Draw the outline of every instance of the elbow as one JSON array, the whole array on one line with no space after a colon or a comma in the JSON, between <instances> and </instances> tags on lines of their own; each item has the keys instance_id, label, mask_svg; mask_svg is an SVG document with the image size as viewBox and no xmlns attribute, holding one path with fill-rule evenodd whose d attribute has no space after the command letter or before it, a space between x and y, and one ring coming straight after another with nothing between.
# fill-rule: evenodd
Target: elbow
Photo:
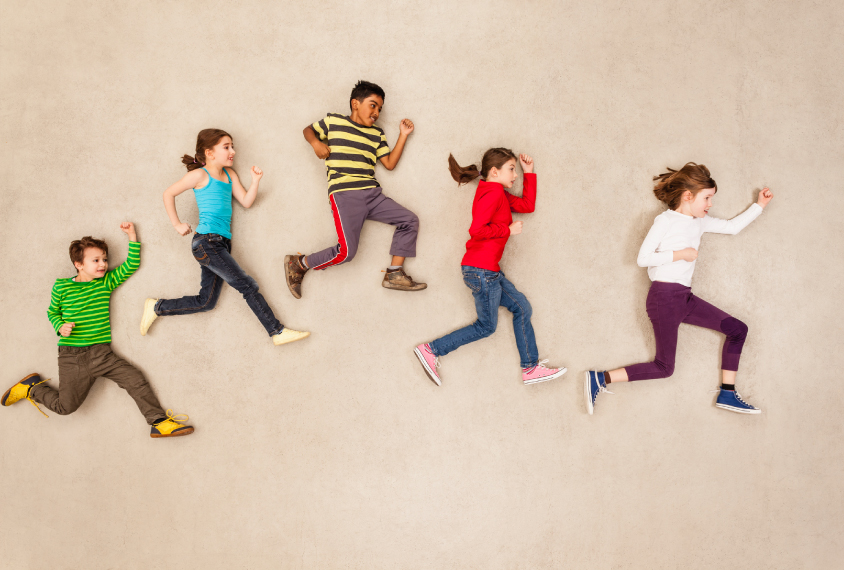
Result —
<instances>
[{"instance_id":1,"label":"elbow","mask_svg":"<svg viewBox=\"0 0 844 570\"><path fill-rule=\"evenodd\" d=\"M638 257L637 258L637 265L640 267L645 268L649 267L648 261L646 257L644 256L640 256Z\"/></svg>"}]
</instances>

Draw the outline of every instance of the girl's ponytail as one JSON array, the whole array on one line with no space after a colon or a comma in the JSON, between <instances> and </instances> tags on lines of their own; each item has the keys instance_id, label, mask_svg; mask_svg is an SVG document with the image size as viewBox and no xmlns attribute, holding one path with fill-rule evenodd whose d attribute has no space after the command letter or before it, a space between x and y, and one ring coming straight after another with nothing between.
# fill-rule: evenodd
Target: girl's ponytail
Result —
<instances>
[{"instance_id":1,"label":"girl's ponytail","mask_svg":"<svg viewBox=\"0 0 844 570\"><path fill-rule=\"evenodd\" d=\"M449 170L454 180L460 185L466 184L481 176L479 169L473 164L467 167L461 167L451 153L448 158Z\"/></svg>"},{"instance_id":2,"label":"girl's ponytail","mask_svg":"<svg viewBox=\"0 0 844 570\"><path fill-rule=\"evenodd\" d=\"M224 137L232 138L230 134L220 129L205 129L200 131L197 137L196 150L196 154L192 157L186 154L182 157L181 161L186 167L189 172L205 166L205 151L210 150Z\"/></svg>"},{"instance_id":3,"label":"girl's ponytail","mask_svg":"<svg viewBox=\"0 0 844 570\"><path fill-rule=\"evenodd\" d=\"M654 187L653 191L656 198L668 205L671 210L675 209L679 206L682 195L689 190L693 196L702 190L712 188L717 192L717 185L710 175L710 171L703 165L689 162L679 170L668 168L666 172L654 177Z\"/></svg>"},{"instance_id":4,"label":"girl's ponytail","mask_svg":"<svg viewBox=\"0 0 844 570\"><path fill-rule=\"evenodd\" d=\"M189 172L198 168L204 167L204 161L202 162L199 161L199 153L193 157L185 154L181 160L186 167Z\"/></svg>"},{"instance_id":5,"label":"girl's ponytail","mask_svg":"<svg viewBox=\"0 0 844 570\"><path fill-rule=\"evenodd\" d=\"M504 148L493 148L486 151L483 157L480 170L474 164L467 167L461 167L450 153L449 158L449 169L453 178L460 185L466 184L474 180L479 177L486 178L491 168L501 169L509 160L517 160L516 156L512 150Z\"/></svg>"}]
</instances>

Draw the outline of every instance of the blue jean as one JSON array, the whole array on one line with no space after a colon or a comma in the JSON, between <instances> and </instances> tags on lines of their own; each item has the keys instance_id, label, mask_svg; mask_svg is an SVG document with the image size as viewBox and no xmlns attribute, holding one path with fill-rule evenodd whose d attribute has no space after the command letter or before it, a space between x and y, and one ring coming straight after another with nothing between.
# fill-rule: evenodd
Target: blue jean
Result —
<instances>
[{"instance_id":1,"label":"blue jean","mask_svg":"<svg viewBox=\"0 0 844 570\"><path fill-rule=\"evenodd\" d=\"M179 299L161 299L156 303L155 312L158 316L191 314L212 310L217 303L223 283L227 283L242 294L248 304L270 336L280 333L284 327L277 319L260 292L256 281L243 271L231 255L231 240L217 234L195 234L192 241L192 250L194 257L201 266L201 287L198 295L183 297Z\"/></svg>"},{"instance_id":2,"label":"blue jean","mask_svg":"<svg viewBox=\"0 0 844 570\"><path fill-rule=\"evenodd\" d=\"M503 272L496 272L470 266L462 266L464 283L471 289L479 319L470 325L457 330L434 341L429 344L432 352L435 356L443 356L462 346L489 336L496 330L498 319L498 307L503 306L513 314L514 333L520 356L522 369L534 366L538 363L538 352L533 328L530 321L532 309L527 299L505 276Z\"/></svg>"}]
</instances>

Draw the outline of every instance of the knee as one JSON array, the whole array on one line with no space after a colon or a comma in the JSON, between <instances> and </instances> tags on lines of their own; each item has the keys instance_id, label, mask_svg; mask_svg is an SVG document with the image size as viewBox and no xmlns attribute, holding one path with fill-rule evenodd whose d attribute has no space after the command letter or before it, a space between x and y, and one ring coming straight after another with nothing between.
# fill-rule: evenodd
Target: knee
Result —
<instances>
[{"instance_id":1,"label":"knee","mask_svg":"<svg viewBox=\"0 0 844 570\"><path fill-rule=\"evenodd\" d=\"M73 402L69 404L62 404L56 407L59 409L52 410L56 413L60 415L69 415L75 412L80 406L82 402Z\"/></svg>"},{"instance_id":2,"label":"knee","mask_svg":"<svg viewBox=\"0 0 844 570\"><path fill-rule=\"evenodd\" d=\"M519 314L524 318L529 320L532 316L532 307L526 298L518 300Z\"/></svg>"},{"instance_id":3,"label":"knee","mask_svg":"<svg viewBox=\"0 0 844 570\"><path fill-rule=\"evenodd\" d=\"M748 326L743 322L732 317L729 317L721 321L720 327L722 331L728 338L730 340L734 342L744 342L747 336L748 330Z\"/></svg>"},{"instance_id":4,"label":"knee","mask_svg":"<svg viewBox=\"0 0 844 570\"><path fill-rule=\"evenodd\" d=\"M414 213L406 225L407 225L408 228L415 232L417 232L419 228L420 223L419 222L419 218Z\"/></svg>"},{"instance_id":5,"label":"knee","mask_svg":"<svg viewBox=\"0 0 844 570\"><path fill-rule=\"evenodd\" d=\"M672 376L675 369L675 363L657 360L655 364L659 370L661 375L660 378L668 378Z\"/></svg>"},{"instance_id":6,"label":"knee","mask_svg":"<svg viewBox=\"0 0 844 570\"><path fill-rule=\"evenodd\" d=\"M199 312L203 312L212 310L216 306L219 296L220 289L218 285L210 292L201 292L199 299Z\"/></svg>"},{"instance_id":7,"label":"knee","mask_svg":"<svg viewBox=\"0 0 844 570\"><path fill-rule=\"evenodd\" d=\"M490 323L479 321L475 321L475 327L476 331L481 338L485 338L491 336L495 332L496 328L496 323Z\"/></svg>"},{"instance_id":8,"label":"knee","mask_svg":"<svg viewBox=\"0 0 844 570\"><path fill-rule=\"evenodd\" d=\"M246 296L252 295L258 292L259 287L256 281L251 276L247 275L243 275L240 281L238 288L239 292Z\"/></svg>"}]
</instances>

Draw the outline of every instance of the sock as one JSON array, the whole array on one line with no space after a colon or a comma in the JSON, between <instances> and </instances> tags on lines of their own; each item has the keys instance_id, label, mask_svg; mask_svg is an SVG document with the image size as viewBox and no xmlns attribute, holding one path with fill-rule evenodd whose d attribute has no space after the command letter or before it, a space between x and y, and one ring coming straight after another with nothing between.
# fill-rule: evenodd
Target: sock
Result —
<instances>
[{"instance_id":1,"label":"sock","mask_svg":"<svg viewBox=\"0 0 844 570\"><path fill-rule=\"evenodd\" d=\"M609 384L611 383L611 379L609 371L604 371L604 376L605 384Z\"/></svg>"},{"instance_id":2,"label":"sock","mask_svg":"<svg viewBox=\"0 0 844 570\"><path fill-rule=\"evenodd\" d=\"M299 263L301 267L305 269L309 269L309 267L306 260L306 256L302 254L299 258Z\"/></svg>"},{"instance_id":3,"label":"sock","mask_svg":"<svg viewBox=\"0 0 844 570\"><path fill-rule=\"evenodd\" d=\"M730 384L722 383L720 388L723 390L735 391L735 386L734 384Z\"/></svg>"},{"instance_id":4,"label":"sock","mask_svg":"<svg viewBox=\"0 0 844 570\"><path fill-rule=\"evenodd\" d=\"M401 269L402 269L403 266L399 265L398 266L394 265L390 265L387 269L389 271L395 271Z\"/></svg>"}]
</instances>

